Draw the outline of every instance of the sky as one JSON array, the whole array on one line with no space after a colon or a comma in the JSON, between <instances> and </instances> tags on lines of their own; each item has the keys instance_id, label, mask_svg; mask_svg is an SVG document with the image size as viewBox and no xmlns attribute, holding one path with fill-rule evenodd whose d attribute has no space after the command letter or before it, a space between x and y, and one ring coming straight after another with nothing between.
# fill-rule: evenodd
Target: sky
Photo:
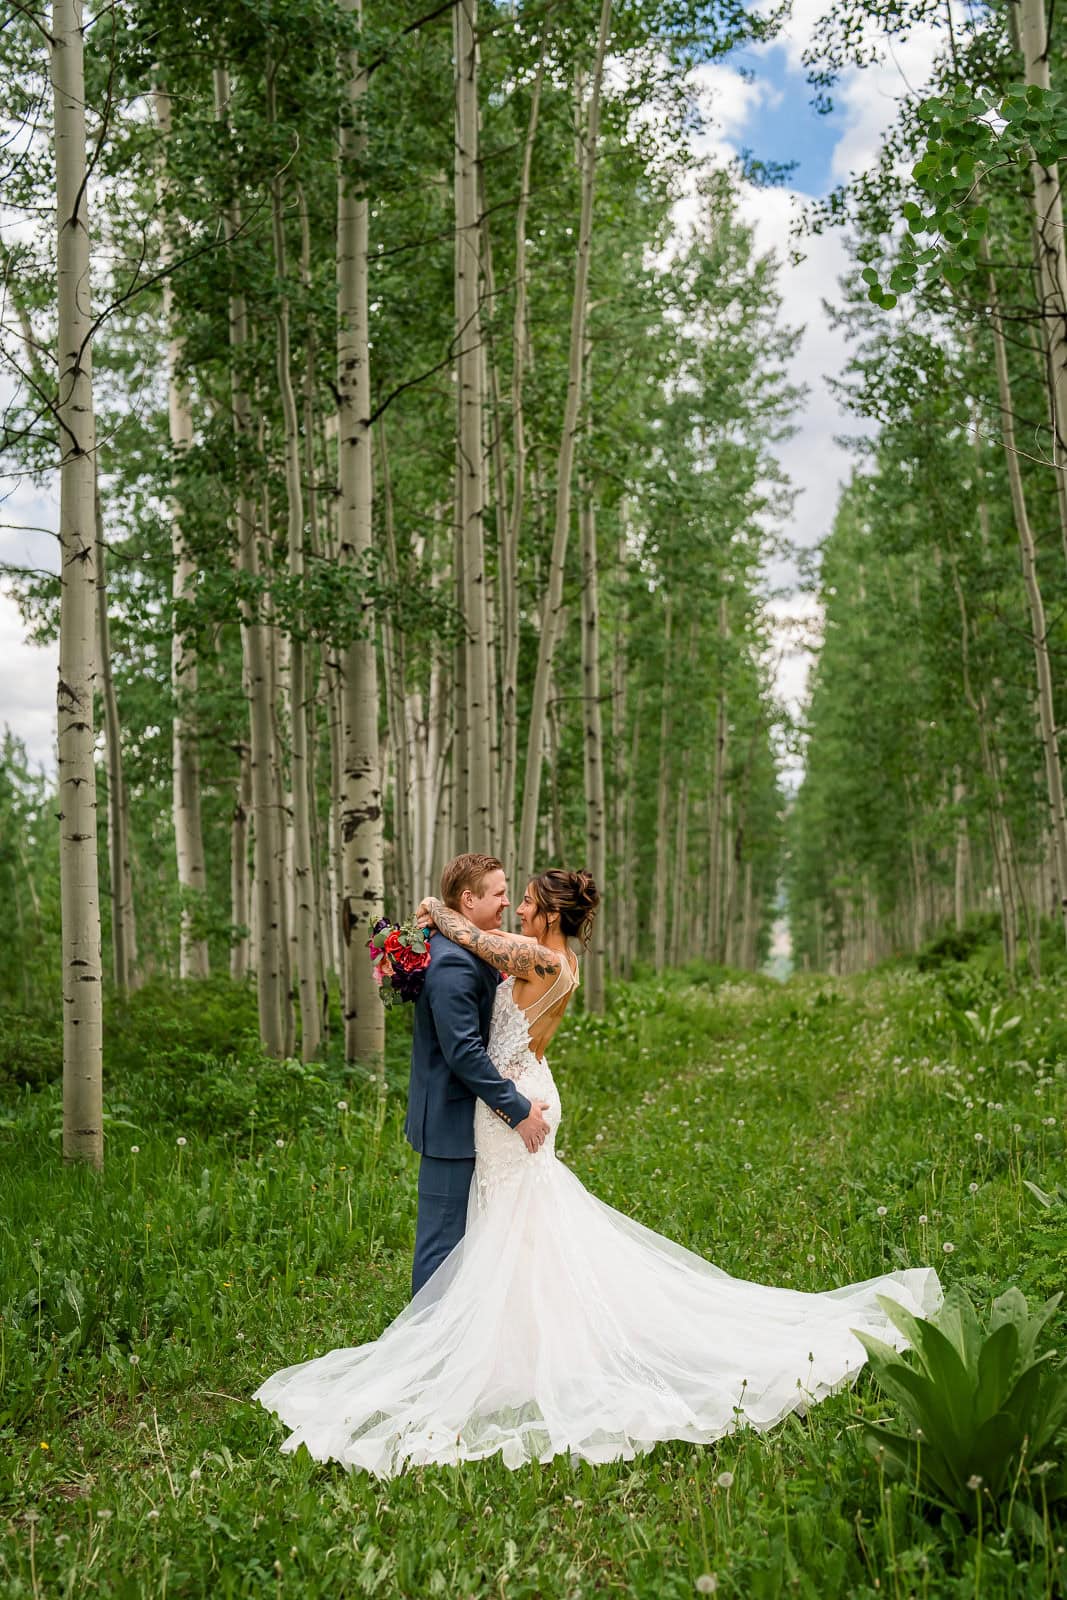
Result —
<instances>
[{"instance_id":1,"label":"sky","mask_svg":"<svg viewBox=\"0 0 1067 1600\"><path fill-rule=\"evenodd\" d=\"M876 66L846 73L834 95L834 111L823 117L811 107L812 92L805 79L801 53L827 0L793 0L792 17L774 43L753 47L695 71L694 86L713 121L703 147L726 158L746 150L763 162L797 162L785 187L746 189L741 212L753 226L760 249L774 249L781 263L779 282L785 323L805 328L790 377L810 390L793 437L778 448L784 469L799 493L788 535L800 546L813 547L830 528L840 486L852 464L837 435L858 432L858 421L841 413L825 381L843 370L848 355L842 334L830 327L822 302L833 298L846 262L843 240L837 232L796 242L789 235L797 207L874 162L883 130L892 122L898 97L926 82L939 36L930 28L918 29ZM15 601L0 591L0 719L25 741L31 760L52 769L57 651L28 644ZM49 569L55 566L55 535L26 528L57 528L59 506L38 493L0 483L0 557ZM791 593L771 604L778 621L778 690L787 706L800 706L819 622L810 598ZM773 586L791 589L797 574L786 564L768 574ZM790 264L790 251L799 244L806 256L798 265ZM795 766L785 776L794 785L800 774ZM679 223L686 220L686 201L680 202Z\"/></svg>"}]
</instances>

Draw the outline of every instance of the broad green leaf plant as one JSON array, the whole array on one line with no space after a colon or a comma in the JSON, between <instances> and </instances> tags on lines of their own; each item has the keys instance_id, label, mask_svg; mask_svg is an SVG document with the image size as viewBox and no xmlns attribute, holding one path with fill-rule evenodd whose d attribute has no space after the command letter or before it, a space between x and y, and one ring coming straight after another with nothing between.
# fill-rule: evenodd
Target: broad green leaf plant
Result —
<instances>
[{"instance_id":1,"label":"broad green leaf plant","mask_svg":"<svg viewBox=\"0 0 1067 1600\"><path fill-rule=\"evenodd\" d=\"M1051 1349L1037 1354L1037 1340L1062 1298L1057 1293L1031 1314L1023 1294L1015 1287L995 1299L985 1329L963 1287L949 1287L941 1310L930 1320L915 1317L891 1298L879 1297L884 1310L912 1347L901 1353L877 1338L860 1333L877 1384L901 1408L906 1430L875 1422L865 1428L865 1442L889 1475L908 1481L931 1503L973 1522L1009 1522L1022 1481L1042 1480L1045 1502L1067 1497L1067 1475L1061 1457L1067 1442L1067 1374L1050 1366Z\"/></svg>"}]
</instances>

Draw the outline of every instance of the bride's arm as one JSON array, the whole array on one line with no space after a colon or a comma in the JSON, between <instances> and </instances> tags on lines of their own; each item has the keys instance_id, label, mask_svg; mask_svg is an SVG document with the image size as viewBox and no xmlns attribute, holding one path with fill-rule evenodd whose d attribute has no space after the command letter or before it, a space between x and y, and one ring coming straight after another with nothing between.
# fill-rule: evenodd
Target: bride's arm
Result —
<instances>
[{"instance_id":1,"label":"bride's arm","mask_svg":"<svg viewBox=\"0 0 1067 1600\"><path fill-rule=\"evenodd\" d=\"M506 973L519 977L554 977L560 971L561 959L559 953L542 946L535 939L500 931L488 932L478 928L464 915L449 908L438 897L428 897L420 907L416 919L431 921L444 936L468 949L489 964Z\"/></svg>"}]
</instances>

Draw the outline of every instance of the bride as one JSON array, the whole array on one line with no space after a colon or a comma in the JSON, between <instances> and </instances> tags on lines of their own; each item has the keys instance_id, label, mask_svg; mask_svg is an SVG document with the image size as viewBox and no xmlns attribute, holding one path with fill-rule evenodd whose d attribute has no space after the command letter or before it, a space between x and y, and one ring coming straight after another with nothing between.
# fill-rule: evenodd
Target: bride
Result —
<instances>
[{"instance_id":1,"label":"bride","mask_svg":"<svg viewBox=\"0 0 1067 1600\"><path fill-rule=\"evenodd\" d=\"M553 870L533 879L518 910L522 935L485 931L435 897L423 902L417 917L503 972L493 1005L488 1051L499 1073L543 1106L549 1134L535 1152L480 1099L475 1108L475 1169L464 1235L379 1339L282 1369L267 1379L252 1395L294 1430L281 1445L389 1478L407 1466L477 1459L499 1453L509 1469L565 1451L595 1463L629 1457L667 1438L706 1443L746 1424L762 1431L854 1379L866 1357L854 1329L874 1334L899 1348L906 1343L877 1302L884 1294L924 1317L940 1305L941 1289L933 1268L910 1269L815 1294L741 1280L613 1208L588 1191L555 1153L561 1098L544 1054L580 981L570 938L588 939L599 896L589 874Z\"/></svg>"}]
</instances>

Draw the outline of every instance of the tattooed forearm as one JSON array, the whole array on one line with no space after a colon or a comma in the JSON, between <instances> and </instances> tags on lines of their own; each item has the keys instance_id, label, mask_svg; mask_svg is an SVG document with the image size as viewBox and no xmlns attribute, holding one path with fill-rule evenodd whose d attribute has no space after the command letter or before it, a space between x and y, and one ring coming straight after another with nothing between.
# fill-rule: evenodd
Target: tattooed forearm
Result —
<instances>
[{"instance_id":1,"label":"tattooed forearm","mask_svg":"<svg viewBox=\"0 0 1067 1600\"><path fill-rule=\"evenodd\" d=\"M539 945L536 941L501 932L487 932L478 928L460 913L453 911L437 898L427 902L434 923L442 934L466 948L497 969L522 978L556 976L561 961L557 954Z\"/></svg>"}]
</instances>

